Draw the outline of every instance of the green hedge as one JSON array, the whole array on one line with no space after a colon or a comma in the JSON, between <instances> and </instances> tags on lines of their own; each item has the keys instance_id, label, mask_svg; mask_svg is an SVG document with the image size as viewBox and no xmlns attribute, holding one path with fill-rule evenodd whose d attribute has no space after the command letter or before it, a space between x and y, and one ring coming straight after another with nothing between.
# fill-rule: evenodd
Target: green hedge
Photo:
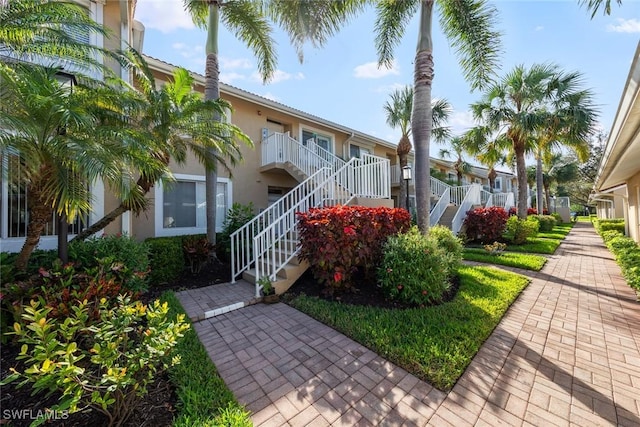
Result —
<instances>
[{"instance_id":1,"label":"green hedge","mask_svg":"<svg viewBox=\"0 0 640 427\"><path fill-rule=\"evenodd\" d=\"M600 233L606 245L614 255L619 266L627 282L636 292L640 292L640 248L636 242L630 238L623 235L617 230L607 230Z\"/></svg>"},{"instance_id":2,"label":"green hedge","mask_svg":"<svg viewBox=\"0 0 640 427\"><path fill-rule=\"evenodd\" d=\"M185 267L182 245L183 236L168 237L149 238L145 241L149 247L150 255L150 266L149 281L151 285L169 282L180 276Z\"/></svg>"}]
</instances>

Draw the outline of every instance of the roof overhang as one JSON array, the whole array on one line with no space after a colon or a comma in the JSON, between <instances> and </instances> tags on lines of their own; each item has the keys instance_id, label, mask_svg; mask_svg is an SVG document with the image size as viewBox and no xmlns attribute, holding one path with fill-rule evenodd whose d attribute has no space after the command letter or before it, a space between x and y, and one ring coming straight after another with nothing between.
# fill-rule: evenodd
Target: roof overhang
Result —
<instances>
[{"instance_id":1,"label":"roof overhang","mask_svg":"<svg viewBox=\"0 0 640 427\"><path fill-rule=\"evenodd\" d=\"M620 102L598 171L595 187L598 192L622 185L640 170L640 43L639 43L633 60L627 81L624 88Z\"/></svg>"}]
</instances>

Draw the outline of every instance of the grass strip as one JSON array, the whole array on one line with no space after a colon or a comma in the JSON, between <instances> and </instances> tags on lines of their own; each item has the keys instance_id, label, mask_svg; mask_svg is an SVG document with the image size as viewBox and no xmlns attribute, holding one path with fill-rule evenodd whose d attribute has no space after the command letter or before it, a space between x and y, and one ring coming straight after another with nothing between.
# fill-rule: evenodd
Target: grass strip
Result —
<instances>
[{"instance_id":1,"label":"grass strip","mask_svg":"<svg viewBox=\"0 0 640 427\"><path fill-rule=\"evenodd\" d=\"M535 271L540 271L546 262L547 260L544 256L523 253L507 252L503 252L493 256L483 249L468 248L463 251L463 259L467 260L493 264L520 268Z\"/></svg>"},{"instance_id":2,"label":"grass strip","mask_svg":"<svg viewBox=\"0 0 640 427\"><path fill-rule=\"evenodd\" d=\"M507 248L510 252L530 253L545 254L553 254L562 241L559 240L536 237L534 238L529 238L527 242L523 244L519 245L509 244Z\"/></svg>"},{"instance_id":3,"label":"grass strip","mask_svg":"<svg viewBox=\"0 0 640 427\"><path fill-rule=\"evenodd\" d=\"M353 306L302 295L289 302L295 308L338 330L443 391L450 390L469 364L481 346L494 329L510 305L530 281L524 276L490 267L472 267L462 266L459 271L461 281L459 292L452 301L433 307L398 310L385 309L367 306Z\"/></svg>"},{"instance_id":4,"label":"grass strip","mask_svg":"<svg viewBox=\"0 0 640 427\"><path fill-rule=\"evenodd\" d=\"M194 329L190 327L176 347L176 353L182 358L180 363L170 368L169 372L170 378L175 386L178 399L178 410L172 426L181 427L200 426L204 427L223 426L235 426L246 427L253 426L248 412L239 404L218 373L216 368L198 338ZM173 292L165 292L161 297L161 301L166 301L169 305L171 317L185 313L179 301Z\"/></svg>"}]
</instances>

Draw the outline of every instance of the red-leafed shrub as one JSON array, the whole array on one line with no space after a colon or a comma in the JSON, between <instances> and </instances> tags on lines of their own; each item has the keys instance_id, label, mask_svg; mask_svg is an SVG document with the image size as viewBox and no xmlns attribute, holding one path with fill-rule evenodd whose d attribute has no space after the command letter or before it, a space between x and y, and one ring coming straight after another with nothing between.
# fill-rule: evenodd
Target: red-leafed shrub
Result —
<instances>
[{"instance_id":1,"label":"red-leafed shrub","mask_svg":"<svg viewBox=\"0 0 640 427\"><path fill-rule=\"evenodd\" d=\"M534 208L529 207L531 208L527 208L527 215L538 215L537 210L538 209ZM509 216L517 215L517 211L516 207L511 207L508 212ZM546 215L548 214L548 210L547 209L543 209L544 214Z\"/></svg>"},{"instance_id":2,"label":"red-leafed shrub","mask_svg":"<svg viewBox=\"0 0 640 427\"><path fill-rule=\"evenodd\" d=\"M468 211L463 225L467 238L471 241L478 241L484 243L492 242L500 239L504 231L508 217L507 213L502 207L493 207L485 208L479 208Z\"/></svg>"},{"instance_id":3,"label":"red-leafed shrub","mask_svg":"<svg viewBox=\"0 0 640 427\"><path fill-rule=\"evenodd\" d=\"M330 294L350 288L351 276L359 267L367 273L373 271L379 265L382 255L382 248L388 236L410 229L410 215L406 210L397 208L370 208L358 206L335 206L327 208L315 208L303 213L297 213L301 249L300 258L308 261L315 278L325 286L325 291Z\"/></svg>"}]
</instances>

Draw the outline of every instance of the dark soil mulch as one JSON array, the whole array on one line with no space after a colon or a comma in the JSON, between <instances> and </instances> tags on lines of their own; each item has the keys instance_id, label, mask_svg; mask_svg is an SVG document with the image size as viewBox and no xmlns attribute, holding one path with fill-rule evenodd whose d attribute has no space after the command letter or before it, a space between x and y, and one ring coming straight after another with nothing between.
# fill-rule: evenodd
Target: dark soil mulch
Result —
<instances>
[{"instance_id":1,"label":"dark soil mulch","mask_svg":"<svg viewBox=\"0 0 640 427\"><path fill-rule=\"evenodd\" d=\"M350 289L338 294L330 295L325 292L323 287L314 278L310 270L306 271L287 292L284 298L285 301L293 298L298 295L303 294L324 299L330 301L334 301L346 304L369 306L392 309L399 309L414 308L418 306L407 304L387 298L380 287L376 284L375 279L368 278L360 271L355 273L353 277L353 285ZM450 287L443 297L442 302L447 302L453 299L457 293L459 286L459 278L456 276L452 278Z\"/></svg>"}]
</instances>

